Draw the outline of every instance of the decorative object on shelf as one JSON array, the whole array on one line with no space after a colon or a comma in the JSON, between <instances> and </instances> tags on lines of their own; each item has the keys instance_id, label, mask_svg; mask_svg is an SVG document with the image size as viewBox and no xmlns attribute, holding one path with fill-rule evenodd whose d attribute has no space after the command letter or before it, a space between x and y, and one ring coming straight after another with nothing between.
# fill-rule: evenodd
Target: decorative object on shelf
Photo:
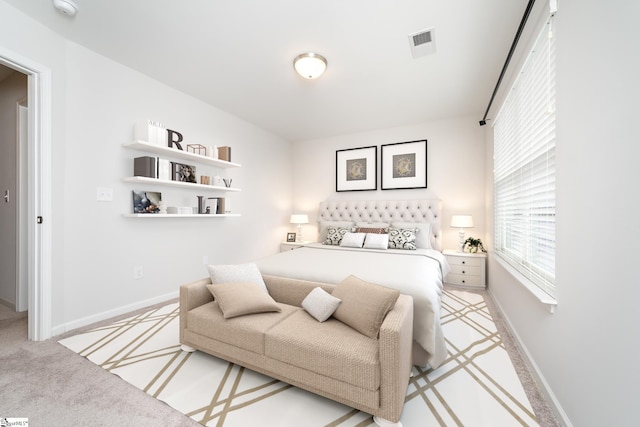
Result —
<instances>
[{"instance_id":1,"label":"decorative object on shelf","mask_svg":"<svg viewBox=\"0 0 640 427\"><path fill-rule=\"evenodd\" d=\"M205 210L206 214L217 214L218 208L218 198L213 197L209 197L207 200L207 204Z\"/></svg>"},{"instance_id":2,"label":"decorative object on shelf","mask_svg":"<svg viewBox=\"0 0 640 427\"><path fill-rule=\"evenodd\" d=\"M174 131L176 130L167 129L167 146L172 149L174 144L175 145L177 149L183 151L183 146L179 143L183 141L183 136L180 132Z\"/></svg>"},{"instance_id":3,"label":"decorative object on shelf","mask_svg":"<svg viewBox=\"0 0 640 427\"><path fill-rule=\"evenodd\" d=\"M134 176L140 176L152 178L158 178L158 172L157 168L158 160L156 157L146 156L134 158Z\"/></svg>"},{"instance_id":4,"label":"decorative object on shelf","mask_svg":"<svg viewBox=\"0 0 640 427\"><path fill-rule=\"evenodd\" d=\"M138 191L134 190L132 191L133 201L133 212L139 214L155 214L160 212L160 202L162 197L160 192Z\"/></svg>"},{"instance_id":5,"label":"decorative object on shelf","mask_svg":"<svg viewBox=\"0 0 640 427\"><path fill-rule=\"evenodd\" d=\"M196 183L196 166L188 165L176 162L172 162L172 179L176 181L185 182Z\"/></svg>"},{"instance_id":6,"label":"decorative object on shelf","mask_svg":"<svg viewBox=\"0 0 640 427\"><path fill-rule=\"evenodd\" d=\"M202 175L200 178L200 183L204 185L210 185L211 181L210 177L208 176Z\"/></svg>"},{"instance_id":7,"label":"decorative object on shelf","mask_svg":"<svg viewBox=\"0 0 640 427\"><path fill-rule=\"evenodd\" d=\"M474 226L473 220L471 215L453 215L451 221L451 228L459 228L459 252L463 252L465 243L465 233L464 228L473 228Z\"/></svg>"},{"instance_id":8,"label":"decorative object on shelf","mask_svg":"<svg viewBox=\"0 0 640 427\"><path fill-rule=\"evenodd\" d=\"M224 197L218 197L217 200L217 208L215 211L216 214L223 214L227 213L227 211L226 202Z\"/></svg>"},{"instance_id":9,"label":"decorative object on shelf","mask_svg":"<svg viewBox=\"0 0 640 427\"><path fill-rule=\"evenodd\" d=\"M197 196L198 202L197 209L197 213L199 214L203 214L207 213L206 210L206 200L204 196Z\"/></svg>"},{"instance_id":10,"label":"decorative object on shelf","mask_svg":"<svg viewBox=\"0 0 640 427\"><path fill-rule=\"evenodd\" d=\"M229 188L231 187L232 179L230 179L224 178L223 181L226 187Z\"/></svg>"},{"instance_id":11,"label":"decorative object on shelf","mask_svg":"<svg viewBox=\"0 0 640 427\"><path fill-rule=\"evenodd\" d=\"M299 55L294 58L293 65L296 72L302 77L306 79L314 79L319 77L323 74L327 67L327 60L322 55L311 52L307 52Z\"/></svg>"},{"instance_id":12,"label":"decorative object on shelf","mask_svg":"<svg viewBox=\"0 0 640 427\"><path fill-rule=\"evenodd\" d=\"M290 218L290 223L295 224L297 224L297 227L296 242L302 242L302 224L306 224L309 222L308 217L308 215L304 214L292 214Z\"/></svg>"},{"instance_id":13,"label":"decorative object on shelf","mask_svg":"<svg viewBox=\"0 0 640 427\"><path fill-rule=\"evenodd\" d=\"M468 237L465 241L463 245L463 251L465 250L464 249L468 248L470 254L471 253L478 253L479 249L482 253L486 253L486 251L480 238Z\"/></svg>"},{"instance_id":14,"label":"decorative object on shelf","mask_svg":"<svg viewBox=\"0 0 640 427\"><path fill-rule=\"evenodd\" d=\"M187 151L195 154L205 156L207 151L206 147L200 144L187 144Z\"/></svg>"},{"instance_id":15,"label":"decorative object on shelf","mask_svg":"<svg viewBox=\"0 0 640 427\"><path fill-rule=\"evenodd\" d=\"M214 158L217 159L218 157L218 147L216 146L209 146L206 152L208 157Z\"/></svg>"},{"instance_id":16,"label":"decorative object on shelf","mask_svg":"<svg viewBox=\"0 0 640 427\"><path fill-rule=\"evenodd\" d=\"M427 140L413 141L400 143L386 144L381 146L381 190L427 188Z\"/></svg>"},{"instance_id":17,"label":"decorative object on shelf","mask_svg":"<svg viewBox=\"0 0 640 427\"><path fill-rule=\"evenodd\" d=\"M166 126L158 122L151 120L145 120L135 123L134 128L134 139L139 140L146 141L154 145L161 146L165 146L167 141L167 133Z\"/></svg>"},{"instance_id":18,"label":"decorative object on shelf","mask_svg":"<svg viewBox=\"0 0 640 427\"><path fill-rule=\"evenodd\" d=\"M159 214L167 214L167 206L165 202L161 200L159 203Z\"/></svg>"},{"instance_id":19,"label":"decorative object on shelf","mask_svg":"<svg viewBox=\"0 0 640 427\"><path fill-rule=\"evenodd\" d=\"M222 186L223 182L222 178L220 176L216 175L212 177L212 185L215 186L219 187Z\"/></svg>"},{"instance_id":20,"label":"decorative object on shelf","mask_svg":"<svg viewBox=\"0 0 640 427\"><path fill-rule=\"evenodd\" d=\"M336 150L336 191L354 191L377 190L377 146L366 147L341 150Z\"/></svg>"},{"instance_id":21,"label":"decorative object on shelf","mask_svg":"<svg viewBox=\"0 0 640 427\"><path fill-rule=\"evenodd\" d=\"M165 159L157 158L158 175L158 179L165 180L171 180L172 173L171 171L172 167L170 161Z\"/></svg>"},{"instance_id":22,"label":"decorative object on shelf","mask_svg":"<svg viewBox=\"0 0 640 427\"><path fill-rule=\"evenodd\" d=\"M290 232L288 232L287 235L286 241L289 242L295 242L296 240L296 233Z\"/></svg>"},{"instance_id":23,"label":"decorative object on shelf","mask_svg":"<svg viewBox=\"0 0 640 427\"><path fill-rule=\"evenodd\" d=\"M218 159L231 162L231 147L227 146L220 146L222 147L217 147L218 153Z\"/></svg>"}]
</instances>

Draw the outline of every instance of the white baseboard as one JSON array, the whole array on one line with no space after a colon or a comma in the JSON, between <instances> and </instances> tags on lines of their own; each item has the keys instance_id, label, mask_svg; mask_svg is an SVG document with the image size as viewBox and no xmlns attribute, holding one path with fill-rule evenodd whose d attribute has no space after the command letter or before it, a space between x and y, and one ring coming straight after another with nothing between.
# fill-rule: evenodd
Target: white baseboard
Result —
<instances>
[{"instance_id":1,"label":"white baseboard","mask_svg":"<svg viewBox=\"0 0 640 427\"><path fill-rule=\"evenodd\" d=\"M513 326L498 300L489 287L488 292L491 296L493 301L500 312L502 317L509 332L513 336L526 364L528 365L536 382L540 385L543 393L548 400L554 412L563 426L568 427L574 427L563 409L541 371Z\"/></svg>"},{"instance_id":2,"label":"white baseboard","mask_svg":"<svg viewBox=\"0 0 640 427\"><path fill-rule=\"evenodd\" d=\"M147 307L172 300L179 296L179 291L175 291L164 295L141 301L114 309L92 315L53 327L52 334L54 337L61 334L99 322Z\"/></svg>"}]
</instances>

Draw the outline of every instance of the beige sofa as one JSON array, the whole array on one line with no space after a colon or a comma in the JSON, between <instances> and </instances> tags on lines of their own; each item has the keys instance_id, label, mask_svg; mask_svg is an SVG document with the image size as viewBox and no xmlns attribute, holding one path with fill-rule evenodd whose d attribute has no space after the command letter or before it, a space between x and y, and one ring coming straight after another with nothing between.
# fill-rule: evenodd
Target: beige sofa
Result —
<instances>
[{"instance_id":1,"label":"beige sofa","mask_svg":"<svg viewBox=\"0 0 640 427\"><path fill-rule=\"evenodd\" d=\"M400 295L381 325L377 339L370 338L333 318L321 323L312 317L302 308L302 300L317 286L331 293L335 285L269 276L262 276L269 292L282 311L254 314L226 319L207 287L212 282L208 278L180 286L180 340L185 351L199 350L245 367L373 415L375 423L381 426L401 426L400 420L411 371L413 301L410 296Z\"/></svg>"}]
</instances>

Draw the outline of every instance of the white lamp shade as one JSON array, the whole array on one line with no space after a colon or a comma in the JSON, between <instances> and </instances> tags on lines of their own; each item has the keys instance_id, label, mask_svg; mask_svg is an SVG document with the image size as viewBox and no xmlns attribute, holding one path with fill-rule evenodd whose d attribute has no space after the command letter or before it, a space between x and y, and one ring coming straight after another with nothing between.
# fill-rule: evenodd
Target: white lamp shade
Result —
<instances>
[{"instance_id":1,"label":"white lamp shade","mask_svg":"<svg viewBox=\"0 0 640 427\"><path fill-rule=\"evenodd\" d=\"M304 214L292 214L290 218L290 223L295 224L306 224L309 222L308 217L308 215Z\"/></svg>"},{"instance_id":2,"label":"white lamp shade","mask_svg":"<svg viewBox=\"0 0 640 427\"><path fill-rule=\"evenodd\" d=\"M294 68L299 75L307 79L314 79L323 74L327 67L327 61L323 56L313 53L304 53L297 56L294 60Z\"/></svg>"},{"instance_id":3,"label":"white lamp shade","mask_svg":"<svg viewBox=\"0 0 640 427\"><path fill-rule=\"evenodd\" d=\"M474 227L473 220L471 215L453 215L451 221L451 227L456 228L472 228Z\"/></svg>"}]
</instances>

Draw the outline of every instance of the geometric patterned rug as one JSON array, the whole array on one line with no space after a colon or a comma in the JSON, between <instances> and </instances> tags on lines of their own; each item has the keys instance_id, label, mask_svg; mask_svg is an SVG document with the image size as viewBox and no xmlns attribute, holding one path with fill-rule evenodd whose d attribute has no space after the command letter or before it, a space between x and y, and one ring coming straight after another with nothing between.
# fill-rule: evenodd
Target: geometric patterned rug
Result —
<instances>
[{"instance_id":1,"label":"geometric patterned rug","mask_svg":"<svg viewBox=\"0 0 640 427\"><path fill-rule=\"evenodd\" d=\"M205 426L243 427L252 425L287 427L356 427L375 426L370 415L201 352L187 353L180 350L178 327L178 303L171 304L61 340L61 344ZM535 416L490 315L482 295L458 290L445 290L442 299L441 320L449 354L447 359L437 370L415 368L408 389L401 421L404 427L441 426L538 426Z\"/></svg>"}]
</instances>

